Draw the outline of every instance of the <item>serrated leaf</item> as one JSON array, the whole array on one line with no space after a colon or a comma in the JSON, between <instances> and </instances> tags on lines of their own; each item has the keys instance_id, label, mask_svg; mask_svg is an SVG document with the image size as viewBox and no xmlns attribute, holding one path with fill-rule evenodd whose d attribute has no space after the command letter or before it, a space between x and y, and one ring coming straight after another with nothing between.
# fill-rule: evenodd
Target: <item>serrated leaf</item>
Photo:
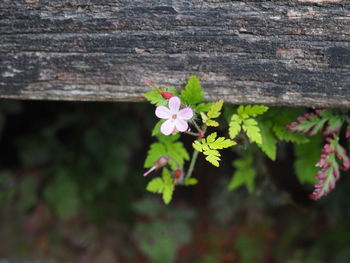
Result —
<instances>
[{"instance_id":1,"label":"serrated leaf","mask_svg":"<svg viewBox=\"0 0 350 263\"><path fill-rule=\"evenodd\" d=\"M206 160L213 164L213 165L218 167L221 155L220 156L220 152L216 150L230 147L236 144L235 142L229 139L224 139L226 138L222 137L217 138L217 133L215 132L209 135L205 138L203 138L200 142L196 140L193 144L193 146L197 151L202 152L205 156L206 154Z\"/></svg>"},{"instance_id":2,"label":"serrated leaf","mask_svg":"<svg viewBox=\"0 0 350 263\"><path fill-rule=\"evenodd\" d=\"M169 171L167 170L169 169L164 168L162 174L162 176L164 184L163 193L162 197L165 204L167 204L171 201L174 189L174 185L173 180Z\"/></svg>"},{"instance_id":3,"label":"serrated leaf","mask_svg":"<svg viewBox=\"0 0 350 263\"><path fill-rule=\"evenodd\" d=\"M208 119L208 117L205 113L201 112L200 113L202 120L203 123L206 123Z\"/></svg>"},{"instance_id":4,"label":"serrated leaf","mask_svg":"<svg viewBox=\"0 0 350 263\"><path fill-rule=\"evenodd\" d=\"M168 136L161 133L160 132L157 136L158 140L163 143L172 143L176 141L180 138L180 134L179 133L171 134L173 135L168 135Z\"/></svg>"},{"instance_id":5,"label":"serrated leaf","mask_svg":"<svg viewBox=\"0 0 350 263\"><path fill-rule=\"evenodd\" d=\"M185 87L181 92L181 99L184 104L188 104L188 105L192 104L196 104L202 102L204 98L204 93L202 90L201 85L199 79L195 76L191 76L188 81L187 85Z\"/></svg>"},{"instance_id":6,"label":"serrated leaf","mask_svg":"<svg viewBox=\"0 0 350 263\"><path fill-rule=\"evenodd\" d=\"M178 167L179 166L183 166L185 160L189 160L189 155L187 151L182 142L178 142L174 143L173 142L171 143L167 143L165 144L166 148L166 156L169 156L170 158L168 162L172 170L176 170Z\"/></svg>"},{"instance_id":7,"label":"serrated leaf","mask_svg":"<svg viewBox=\"0 0 350 263\"><path fill-rule=\"evenodd\" d=\"M195 141L194 141L192 145L194 149L198 151L198 152L202 152L203 148L203 145L197 140Z\"/></svg>"},{"instance_id":8,"label":"serrated leaf","mask_svg":"<svg viewBox=\"0 0 350 263\"><path fill-rule=\"evenodd\" d=\"M274 134L275 134L278 139L283 141L290 142L294 143L299 144L307 143L309 140L308 138L301 134L295 133L290 131L285 128L285 125L275 124L273 127Z\"/></svg>"},{"instance_id":9,"label":"serrated leaf","mask_svg":"<svg viewBox=\"0 0 350 263\"><path fill-rule=\"evenodd\" d=\"M299 143L304 143L308 142L308 138L301 134L295 133L290 131L286 128L287 124L293 122L299 115L303 113L303 110L298 108L275 107L270 109L264 116L263 121L267 120L271 121L273 125L272 129L277 139L288 142Z\"/></svg>"},{"instance_id":10,"label":"serrated leaf","mask_svg":"<svg viewBox=\"0 0 350 263\"><path fill-rule=\"evenodd\" d=\"M171 174L168 169L164 168L162 172L162 177L164 184L164 185L173 184L173 180Z\"/></svg>"},{"instance_id":11,"label":"serrated leaf","mask_svg":"<svg viewBox=\"0 0 350 263\"><path fill-rule=\"evenodd\" d=\"M210 119L206 121L205 124L210 127L218 127L219 125L219 123L217 121L211 120Z\"/></svg>"},{"instance_id":12,"label":"serrated leaf","mask_svg":"<svg viewBox=\"0 0 350 263\"><path fill-rule=\"evenodd\" d=\"M245 118L249 117L245 112L245 108L242 104L241 106L239 106L237 110L237 114L243 118Z\"/></svg>"},{"instance_id":13,"label":"serrated leaf","mask_svg":"<svg viewBox=\"0 0 350 263\"><path fill-rule=\"evenodd\" d=\"M253 192L254 188L254 180L256 176L256 172L254 168L253 161L253 157L251 154L247 154L247 155L233 162L233 165L236 169L230 182L228 186L229 191L230 190L234 190L241 186L245 185L247 188L249 192Z\"/></svg>"},{"instance_id":14,"label":"serrated leaf","mask_svg":"<svg viewBox=\"0 0 350 263\"><path fill-rule=\"evenodd\" d=\"M272 160L275 161L276 159L277 146L276 145L276 138L275 138L271 128L272 124L270 121L263 121L259 123L260 130L263 143L262 144L258 144L259 148Z\"/></svg>"},{"instance_id":15,"label":"serrated leaf","mask_svg":"<svg viewBox=\"0 0 350 263\"><path fill-rule=\"evenodd\" d=\"M163 192L164 188L164 183L162 179L158 177L153 179L147 184L146 190L153 193L157 193L159 194Z\"/></svg>"},{"instance_id":16,"label":"serrated leaf","mask_svg":"<svg viewBox=\"0 0 350 263\"><path fill-rule=\"evenodd\" d=\"M238 115L237 114L233 114L229 123L229 135L231 139L233 139L238 135L241 130L241 125L240 125L242 121Z\"/></svg>"},{"instance_id":17,"label":"serrated leaf","mask_svg":"<svg viewBox=\"0 0 350 263\"><path fill-rule=\"evenodd\" d=\"M261 115L266 112L269 108L267 106L261 105L249 105L244 108L244 113L251 117L258 116L256 115Z\"/></svg>"},{"instance_id":18,"label":"serrated leaf","mask_svg":"<svg viewBox=\"0 0 350 263\"><path fill-rule=\"evenodd\" d=\"M213 142L209 144L210 148L215 149L222 149L231 147L235 145L237 143L229 139L227 139L223 137L219 137Z\"/></svg>"},{"instance_id":19,"label":"serrated leaf","mask_svg":"<svg viewBox=\"0 0 350 263\"><path fill-rule=\"evenodd\" d=\"M297 118L297 121L288 125L287 128L293 132L306 134L312 136L318 133L323 127L328 120L327 118L322 118L318 115L314 113L308 113L303 116Z\"/></svg>"},{"instance_id":20,"label":"serrated leaf","mask_svg":"<svg viewBox=\"0 0 350 263\"><path fill-rule=\"evenodd\" d=\"M151 144L149 151L148 151L146 159L144 165L145 168L151 168L157 160L163 156L167 156L167 151L165 147L162 143L159 142Z\"/></svg>"},{"instance_id":21,"label":"serrated leaf","mask_svg":"<svg viewBox=\"0 0 350 263\"><path fill-rule=\"evenodd\" d=\"M172 199L173 194L174 190L174 186L172 185L165 185L163 192L163 193L162 197L165 204L169 204Z\"/></svg>"},{"instance_id":22,"label":"serrated leaf","mask_svg":"<svg viewBox=\"0 0 350 263\"><path fill-rule=\"evenodd\" d=\"M223 104L224 101L222 99L214 103L208 112L208 114L207 114L210 119L214 118L218 118L221 114L221 111Z\"/></svg>"},{"instance_id":23,"label":"serrated leaf","mask_svg":"<svg viewBox=\"0 0 350 263\"><path fill-rule=\"evenodd\" d=\"M219 161L221 160L220 157L221 157L220 153L216 150L209 149L202 152L206 155L207 155L205 159L215 166L218 167L219 167Z\"/></svg>"},{"instance_id":24,"label":"serrated leaf","mask_svg":"<svg viewBox=\"0 0 350 263\"><path fill-rule=\"evenodd\" d=\"M342 118L341 118L338 116L332 116L327 123L326 127L323 133L324 136L329 136L334 134L340 131L341 125L342 127L343 122Z\"/></svg>"},{"instance_id":25,"label":"serrated leaf","mask_svg":"<svg viewBox=\"0 0 350 263\"><path fill-rule=\"evenodd\" d=\"M216 137L217 137L217 133L215 132L213 133L212 133L206 137L206 141L209 145L210 144L215 141Z\"/></svg>"},{"instance_id":26,"label":"serrated leaf","mask_svg":"<svg viewBox=\"0 0 350 263\"><path fill-rule=\"evenodd\" d=\"M198 104L198 105L193 107L193 108L197 113L202 112L207 113L209 111L213 104L212 102L208 103L204 103Z\"/></svg>"},{"instance_id":27,"label":"serrated leaf","mask_svg":"<svg viewBox=\"0 0 350 263\"><path fill-rule=\"evenodd\" d=\"M257 125L257 121L251 118L249 119L244 120L242 127L242 128L246 133L248 137L251 142L255 142L259 144L263 143L260 130L258 126Z\"/></svg>"},{"instance_id":28,"label":"serrated leaf","mask_svg":"<svg viewBox=\"0 0 350 263\"><path fill-rule=\"evenodd\" d=\"M144 94L144 97L152 104L158 106L162 105L165 106L168 104L167 100L163 98L159 91L153 90Z\"/></svg>"},{"instance_id":29,"label":"serrated leaf","mask_svg":"<svg viewBox=\"0 0 350 263\"><path fill-rule=\"evenodd\" d=\"M186 178L185 183L185 184L189 186L190 185L196 185L198 182L199 181L195 178L191 178L193 177L189 178Z\"/></svg>"}]
</instances>

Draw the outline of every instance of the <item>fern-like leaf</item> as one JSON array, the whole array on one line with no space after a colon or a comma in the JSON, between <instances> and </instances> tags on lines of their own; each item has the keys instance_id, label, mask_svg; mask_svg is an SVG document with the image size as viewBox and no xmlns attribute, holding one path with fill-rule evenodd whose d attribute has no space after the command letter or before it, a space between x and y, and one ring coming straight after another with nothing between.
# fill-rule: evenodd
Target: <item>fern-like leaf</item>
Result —
<instances>
[{"instance_id":1,"label":"fern-like leaf","mask_svg":"<svg viewBox=\"0 0 350 263\"><path fill-rule=\"evenodd\" d=\"M220 158L221 156L218 150L221 149L228 148L237 144L233 141L229 139L227 139L223 137L218 137L217 139L217 133L215 132L209 135L205 138L196 141L192 144L194 149L200 152L203 152L204 155L206 155L206 160L213 164L213 165L218 167L219 165Z\"/></svg>"},{"instance_id":2,"label":"fern-like leaf","mask_svg":"<svg viewBox=\"0 0 350 263\"><path fill-rule=\"evenodd\" d=\"M272 122L270 121L263 121L259 123L259 126L263 143L259 144L258 143L258 147L272 160L275 161L276 159L276 154L277 150L276 139L272 131Z\"/></svg>"},{"instance_id":3,"label":"fern-like leaf","mask_svg":"<svg viewBox=\"0 0 350 263\"><path fill-rule=\"evenodd\" d=\"M221 155L220 155L219 151L211 149L208 149L203 152L206 157L205 159L212 164L217 167L219 167L219 162L221 159L220 160Z\"/></svg>"},{"instance_id":4,"label":"fern-like leaf","mask_svg":"<svg viewBox=\"0 0 350 263\"><path fill-rule=\"evenodd\" d=\"M229 135L231 139L233 139L238 135L241 130L241 126L242 120L237 114L233 114L230 120L229 125Z\"/></svg>"},{"instance_id":5,"label":"fern-like leaf","mask_svg":"<svg viewBox=\"0 0 350 263\"><path fill-rule=\"evenodd\" d=\"M254 156L250 153L246 153L245 156L233 162L233 165L236 170L234 173L232 178L228 186L229 191L230 190L234 190L244 185L246 186L249 192L253 192L254 188L254 180L256 176L256 172L254 168L253 157Z\"/></svg>"},{"instance_id":6,"label":"fern-like leaf","mask_svg":"<svg viewBox=\"0 0 350 263\"><path fill-rule=\"evenodd\" d=\"M312 199L317 200L326 195L334 189L336 183L340 176L340 172L339 169L348 170L350 167L350 159L347 155L345 149L339 144L337 136L326 138L327 143L325 144L319 161L316 165L321 168L316 177L319 181L315 185L315 189L310 196ZM339 166L337 158L341 161Z\"/></svg>"},{"instance_id":7,"label":"fern-like leaf","mask_svg":"<svg viewBox=\"0 0 350 263\"><path fill-rule=\"evenodd\" d=\"M162 105L165 106L168 104L167 100L163 98L160 92L156 90L152 90L144 94L144 96L150 103L155 105L158 106Z\"/></svg>"},{"instance_id":8,"label":"fern-like leaf","mask_svg":"<svg viewBox=\"0 0 350 263\"><path fill-rule=\"evenodd\" d=\"M221 115L221 111L223 104L224 101L222 99L218 101L213 104L212 105L210 109L207 114L210 119L217 118Z\"/></svg>"},{"instance_id":9,"label":"fern-like leaf","mask_svg":"<svg viewBox=\"0 0 350 263\"><path fill-rule=\"evenodd\" d=\"M242 127L242 128L246 133L248 137L251 142L255 142L259 144L261 144L263 143L261 135L260 129L256 120L251 118L249 119L244 120Z\"/></svg>"}]
</instances>

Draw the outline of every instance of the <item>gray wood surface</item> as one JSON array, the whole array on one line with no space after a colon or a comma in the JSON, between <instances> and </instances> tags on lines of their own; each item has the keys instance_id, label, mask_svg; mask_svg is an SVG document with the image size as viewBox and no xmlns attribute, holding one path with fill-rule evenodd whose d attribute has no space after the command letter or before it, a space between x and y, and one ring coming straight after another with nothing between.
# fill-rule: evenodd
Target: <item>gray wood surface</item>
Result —
<instances>
[{"instance_id":1,"label":"gray wood surface","mask_svg":"<svg viewBox=\"0 0 350 263\"><path fill-rule=\"evenodd\" d=\"M146 88L144 80L152 80L161 87L181 87L192 73L199 76L210 100L222 98L229 103L261 103L271 105L283 105L321 107L350 107L350 0L292 0L270 1L244 0L240 1L218 0L158 0L0 0L0 97L26 99L117 101L141 101Z\"/></svg>"}]
</instances>

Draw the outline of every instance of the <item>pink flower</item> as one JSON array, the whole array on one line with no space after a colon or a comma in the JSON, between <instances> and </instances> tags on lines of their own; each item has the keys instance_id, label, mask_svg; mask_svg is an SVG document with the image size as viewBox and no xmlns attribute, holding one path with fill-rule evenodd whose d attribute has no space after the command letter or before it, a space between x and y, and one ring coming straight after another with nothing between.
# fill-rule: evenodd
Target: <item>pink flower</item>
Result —
<instances>
[{"instance_id":1,"label":"pink flower","mask_svg":"<svg viewBox=\"0 0 350 263\"><path fill-rule=\"evenodd\" d=\"M186 107L180 110L181 102L178 97L174 96L169 99L168 108L164 106L157 106L155 113L157 117L163 119L167 119L161 126L160 131L165 135L169 135L175 131L185 132L188 128L188 124L187 121L191 119L194 114L192 108Z\"/></svg>"}]
</instances>

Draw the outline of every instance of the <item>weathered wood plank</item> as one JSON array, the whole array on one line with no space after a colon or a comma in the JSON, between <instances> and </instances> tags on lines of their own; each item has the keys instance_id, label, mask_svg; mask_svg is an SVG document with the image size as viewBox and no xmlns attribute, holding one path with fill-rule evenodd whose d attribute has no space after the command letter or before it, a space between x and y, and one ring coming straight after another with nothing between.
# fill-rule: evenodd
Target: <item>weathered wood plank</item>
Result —
<instances>
[{"instance_id":1,"label":"weathered wood plank","mask_svg":"<svg viewBox=\"0 0 350 263\"><path fill-rule=\"evenodd\" d=\"M200 77L210 100L221 98L230 103L260 103L272 105L282 105L324 107L350 107L350 1L332 0L300 0L262 1L194 0L190 1L174 0L153 1L149 0L55 0L1 0L0 5L0 97L27 99L128 101L140 101L147 87L143 84L145 80L152 80L162 87L177 87L184 84L189 75L195 74Z\"/></svg>"}]
</instances>

